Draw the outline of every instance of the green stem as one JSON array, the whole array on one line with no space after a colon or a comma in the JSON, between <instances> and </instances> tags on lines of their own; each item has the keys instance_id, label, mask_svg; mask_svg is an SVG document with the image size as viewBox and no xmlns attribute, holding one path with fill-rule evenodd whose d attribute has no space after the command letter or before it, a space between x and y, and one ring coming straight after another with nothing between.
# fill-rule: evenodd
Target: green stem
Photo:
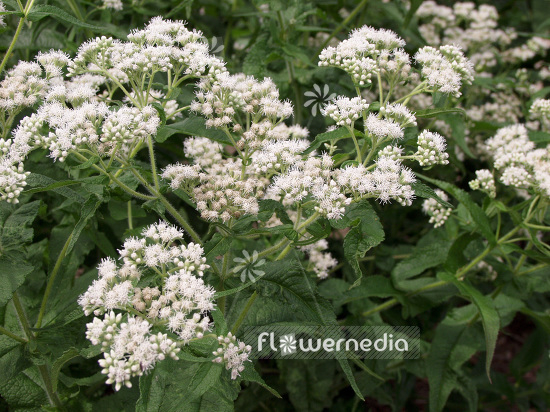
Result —
<instances>
[{"instance_id":1,"label":"green stem","mask_svg":"<svg viewBox=\"0 0 550 412\"><path fill-rule=\"evenodd\" d=\"M335 35L339 33L341 29L345 27L361 10L367 4L368 0L362 0L352 12L348 16L342 23L337 26L337 27L329 36L323 43L320 48L316 53L318 56L322 50L328 45L330 41Z\"/></svg>"},{"instance_id":2,"label":"green stem","mask_svg":"<svg viewBox=\"0 0 550 412\"><path fill-rule=\"evenodd\" d=\"M8 330L0 326L0 334L3 334L21 343L26 343L29 342L25 339L20 337L21 336L16 335Z\"/></svg>"},{"instance_id":3,"label":"green stem","mask_svg":"<svg viewBox=\"0 0 550 412\"><path fill-rule=\"evenodd\" d=\"M37 365L44 384L44 388L49 401L51 405L56 407L59 411L65 411L65 409L57 394L53 389L50 374L47 365ZM31 330L29 322L24 309L19 299L17 292L14 292L12 301L14 305L17 315L23 330L28 340L34 339L35 337Z\"/></svg>"},{"instance_id":4,"label":"green stem","mask_svg":"<svg viewBox=\"0 0 550 412\"><path fill-rule=\"evenodd\" d=\"M361 150L360 148L354 132L354 128L352 127L347 127L347 128L350 133L355 146L356 154L357 154L356 159L359 163L362 163L362 157Z\"/></svg>"},{"instance_id":5,"label":"green stem","mask_svg":"<svg viewBox=\"0 0 550 412\"><path fill-rule=\"evenodd\" d=\"M152 191L152 194L156 196L161 202L165 207L167 211L171 214L191 237L196 243L202 245L202 241L200 237L190 225L179 213L171 203L163 196L160 193Z\"/></svg>"},{"instance_id":6,"label":"green stem","mask_svg":"<svg viewBox=\"0 0 550 412\"><path fill-rule=\"evenodd\" d=\"M17 28L11 43L10 44L2 61L0 64L0 73L1 73L6 65L8 60L12 53L17 40L20 34L24 24L26 20L26 16L20 18Z\"/></svg>"},{"instance_id":7,"label":"green stem","mask_svg":"<svg viewBox=\"0 0 550 412\"><path fill-rule=\"evenodd\" d=\"M495 248L513 236L520 228L519 225L503 237L494 245L490 245L470 263L455 274L455 278L460 279L488 255ZM397 299L393 298L369 310L362 313L362 316L366 317L378 312L388 309L398 303ZM432 283L407 294L406 296L410 297L429 290L443 286L449 283L449 281L438 281L433 283Z\"/></svg>"},{"instance_id":8,"label":"green stem","mask_svg":"<svg viewBox=\"0 0 550 412\"><path fill-rule=\"evenodd\" d=\"M57 259L54 267L49 277L44 295L42 301L39 312L38 319L36 323L36 328L40 328L42 324L43 318L45 314L46 307L49 296L51 293L55 280L68 249L73 237L73 231L67 239Z\"/></svg>"},{"instance_id":9,"label":"green stem","mask_svg":"<svg viewBox=\"0 0 550 412\"><path fill-rule=\"evenodd\" d=\"M127 206L128 222L128 226L131 231L133 228L132 208L132 202L131 200L127 202Z\"/></svg>"},{"instance_id":10,"label":"green stem","mask_svg":"<svg viewBox=\"0 0 550 412\"><path fill-rule=\"evenodd\" d=\"M242 323L246 317L247 314L254 302L257 296L257 291L254 291L254 292L250 297L247 302L244 308L240 314L231 331L232 334L235 335L239 328Z\"/></svg>"},{"instance_id":11,"label":"green stem","mask_svg":"<svg viewBox=\"0 0 550 412\"><path fill-rule=\"evenodd\" d=\"M57 410L62 411L66 411L61 401L58 396L57 392L53 391L52 383L50 373L46 364L36 366L39 370L41 377L43 381L46 393L51 405L55 406Z\"/></svg>"},{"instance_id":12,"label":"green stem","mask_svg":"<svg viewBox=\"0 0 550 412\"><path fill-rule=\"evenodd\" d=\"M159 191L160 186L158 177L157 172L155 157L155 155L153 145L152 137L150 134L147 139L148 146L149 152L150 160L152 171L154 184L156 191Z\"/></svg>"},{"instance_id":13,"label":"green stem","mask_svg":"<svg viewBox=\"0 0 550 412\"><path fill-rule=\"evenodd\" d=\"M231 134L227 128L226 126L223 130L230 140L233 146L237 151L242 160L244 161L244 156L242 152L238 147L236 142Z\"/></svg>"}]
</instances>

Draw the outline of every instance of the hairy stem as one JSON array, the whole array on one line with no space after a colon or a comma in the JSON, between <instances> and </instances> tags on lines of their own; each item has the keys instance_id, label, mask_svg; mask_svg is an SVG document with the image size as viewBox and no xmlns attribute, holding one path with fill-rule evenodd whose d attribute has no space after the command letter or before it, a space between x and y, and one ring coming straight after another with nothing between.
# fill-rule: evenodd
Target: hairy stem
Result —
<instances>
[{"instance_id":1,"label":"hairy stem","mask_svg":"<svg viewBox=\"0 0 550 412\"><path fill-rule=\"evenodd\" d=\"M25 339L20 337L21 336L16 335L8 330L1 326L0 327L0 334L6 335L7 336L21 343L26 343L29 342Z\"/></svg>"},{"instance_id":2,"label":"hairy stem","mask_svg":"<svg viewBox=\"0 0 550 412\"><path fill-rule=\"evenodd\" d=\"M254 291L254 292L248 300L244 308L240 314L231 331L232 334L235 335L239 328L242 323L246 317L257 296L257 291Z\"/></svg>"},{"instance_id":3,"label":"hairy stem","mask_svg":"<svg viewBox=\"0 0 550 412\"><path fill-rule=\"evenodd\" d=\"M36 324L36 329L41 327L47 304L48 299L51 293L55 280L68 249L73 237L73 233L71 232L64 245L57 259L53 269L49 277L44 295L42 301L39 312L38 318Z\"/></svg>"}]
</instances>

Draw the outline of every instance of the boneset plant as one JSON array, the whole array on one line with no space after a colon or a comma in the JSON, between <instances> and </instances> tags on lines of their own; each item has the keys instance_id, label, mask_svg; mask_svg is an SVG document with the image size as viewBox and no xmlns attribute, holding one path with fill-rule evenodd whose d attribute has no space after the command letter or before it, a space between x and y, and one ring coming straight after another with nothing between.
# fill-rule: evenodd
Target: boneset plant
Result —
<instances>
[{"instance_id":1,"label":"boneset plant","mask_svg":"<svg viewBox=\"0 0 550 412\"><path fill-rule=\"evenodd\" d=\"M381 313L400 304L404 320L455 296L452 285L473 304L454 310L440 322L426 356L439 366L430 369L413 362L408 372L429 380L431 409L442 410L452 389L464 393L472 409L475 402L459 368L468 358L454 354L450 367L443 361L452 351L443 339L484 336L488 375L501 319L492 302L507 288L499 285L486 296L474 287L466 276L488 265L521 275L544 269L550 250L544 239L550 182L549 149L533 142L525 125L506 126L474 148L486 163L469 183L472 190L484 192L483 208L453 184L425 176L431 168L455 174L442 125L430 120L442 114L464 113L459 107L465 88L474 82L474 65L459 46L446 44L441 32L436 43L408 54L405 41L393 31L366 26L353 30L347 39L323 48L317 61L321 69L345 72L348 95L338 95L320 108L328 130L313 137L307 128L293 122L294 108L272 80L229 71L223 59L212 54L205 36L181 22L155 16L143 29L132 30L124 41L104 36L85 41L74 56L58 50L37 53L35 61L21 61L8 71L0 84L0 219L3 223L2 254L30 242L33 232L12 233L9 228L30 226L37 214L46 219L45 207L56 213L78 202L79 219L51 262L44 286L29 281L29 293L41 293L36 305L19 297L25 278L32 279L33 266L16 264L22 254L2 255L1 267L16 274L4 303L12 300L13 312L2 311L0 332L17 345L27 345L39 372L35 377L49 405L60 410L90 406L73 388L89 385L91 394L106 382L121 394L139 382L138 410L186 410L204 404L231 411L244 382L255 382L280 398L250 358L251 347L239 337L242 326L285 324L386 324ZM410 209L418 204L436 229L422 234L420 246L391 271L391 278L366 273L364 266L385 238L384 227L376 212L389 210L391 202ZM110 239L89 236L102 253L88 265L98 269L70 276L70 302L80 307L64 313L53 302L73 253L79 253L77 239L94 216L104 216L103 204L122 217L123 240L109 249ZM338 359L342 378L360 400L401 364L374 364ZM69 349L54 357L44 344L57 329L82 320ZM531 125L546 133L550 124L550 103L540 98L531 105ZM93 366L103 377L72 376L66 363L77 357L97 358ZM470 6L456 6L455 15L478 24L487 16L495 20L489 7L469 17ZM495 52L490 44L470 42L462 47L481 50L486 58L473 59L479 69L490 66L486 53ZM422 18L445 14L429 1L419 10ZM52 253L29 246L29 261L41 261ZM349 308L349 318L339 318L342 302L363 301L363 305ZM420 31L425 35L444 29L433 21ZM452 29L452 17L446 20L453 39L469 38ZM103 7L122 10L121 1L105 1ZM467 329L480 320L484 334ZM185 135L175 149L165 144ZM484 348L478 345L463 352L471 355ZM511 33L498 32L504 46ZM43 174L35 164L53 170ZM442 269L417 276L441 264ZM337 270L350 267L343 277ZM436 255L436 263L423 261Z\"/></svg>"}]
</instances>

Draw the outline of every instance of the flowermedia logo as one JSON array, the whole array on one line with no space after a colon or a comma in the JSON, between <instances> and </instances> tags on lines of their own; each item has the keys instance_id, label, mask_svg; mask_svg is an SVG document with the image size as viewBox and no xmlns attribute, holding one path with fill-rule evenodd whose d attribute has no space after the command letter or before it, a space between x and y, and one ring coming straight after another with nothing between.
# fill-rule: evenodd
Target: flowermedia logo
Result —
<instances>
[{"instance_id":1,"label":"flowermedia logo","mask_svg":"<svg viewBox=\"0 0 550 412\"><path fill-rule=\"evenodd\" d=\"M414 359L419 357L419 328L403 326L393 327L389 326L371 327L350 327L328 326L324 327L304 326L273 326L271 327L249 327L244 331L243 340L252 347L251 358L271 358L280 359L284 358L301 359L313 358L318 359L346 358L350 359L365 358L388 359Z\"/></svg>"},{"instance_id":2,"label":"flowermedia logo","mask_svg":"<svg viewBox=\"0 0 550 412\"><path fill-rule=\"evenodd\" d=\"M305 92L303 95L310 99L304 103L305 108L311 106L311 112L313 116L316 116L317 112L321 112L320 111L323 105L324 105L336 97L336 93L330 93L329 86L325 84L322 89L318 84L314 84L313 89L315 90Z\"/></svg>"},{"instance_id":3,"label":"flowermedia logo","mask_svg":"<svg viewBox=\"0 0 550 412\"><path fill-rule=\"evenodd\" d=\"M233 269L233 272L237 274L240 272L240 278L243 283L247 281L247 279L254 283L259 277L264 275L265 271L258 269L266 263L265 259L259 259L259 255L257 251L253 251L252 256L245 250L243 250L243 254L244 258L236 257L232 260L237 264Z\"/></svg>"}]
</instances>

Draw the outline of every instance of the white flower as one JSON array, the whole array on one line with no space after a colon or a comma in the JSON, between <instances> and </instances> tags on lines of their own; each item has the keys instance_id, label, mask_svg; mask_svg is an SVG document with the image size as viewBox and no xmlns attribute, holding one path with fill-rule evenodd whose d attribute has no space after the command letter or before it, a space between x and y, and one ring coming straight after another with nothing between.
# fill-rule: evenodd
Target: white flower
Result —
<instances>
[{"instance_id":1,"label":"white flower","mask_svg":"<svg viewBox=\"0 0 550 412\"><path fill-rule=\"evenodd\" d=\"M370 134L381 140L387 139L398 140L404 138L404 133L403 129L400 124L395 121L391 119L383 119L379 118L376 114L372 113L368 116L366 123L366 128Z\"/></svg>"},{"instance_id":2,"label":"white flower","mask_svg":"<svg viewBox=\"0 0 550 412\"><path fill-rule=\"evenodd\" d=\"M446 143L444 138L440 134L426 130L421 132L418 138L418 149L414 156L421 166L430 166L438 164L448 164L448 159L449 155L445 152L446 148Z\"/></svg>"},{"instance_id":3,"label":"white flower","mask_svg":"<svg viewBox=\"0 0 550 412\"><path fill-rule=\"evenodd\" d=\"M221 363L225 364L226 370L231 370L231 379L235 380L245 368L244 362L250 361L249 356L251 351L251 347L239 341L230 332L225 336L218 336L218 342L220 346L213 354L217 357L212 361L215 363Z\"/></svg>"},{"instance_id":4,"label":"white flower","mask_svg":"<svg viewBox=\"0 0 550 412\"><path fill-rule=\"evenodd\" d=\"M100 345L105 357L99 361L103 373L108 375L107 383L112 383L117 391L122 385L131 386L130 377L141 375L168 355L176 359L180 346L210 330L211 324L207 313L213 309L214 289L206 284L201 277L208 268L201 246L193 243L174 245L184 237L182 230L161 221L144 229L140 238L128 238L119 252L124 264L120 268L112 258L104 259L98 267L98 277L78 301L87 315L94 313L95 317L87 326L87 338L95 345ZM177 340L169 339L165 333L152 334L152 326L173 332L178 336ZM103 321L98 317L105 314Z\"/></svg>"},{"instance_id":5,"label":"white flower","mask_svg":"<svg viewBox=\"0 0 550 412\"><path fill-rule=\"evenodd\" d=\"M354 121L361 117L364 110L368 108L366 100L358 97L350 98L343 96L339 96L331 102L330 102L321 109L321 113L325 116L331 117L339 126L346 126L350 127Z\"/></svg>"},{"instance_id":6,"label":"white flower","mask_svg":"<svg viewBox=\"0 0 550 412\"><path fill-rule=\"evenodd\" d=\"M442 47L438 50L430 46L425 46L418 51L415 56L415 60L422 65L421 73L431 87L444 93L448 93L457 97L461 95L460 89L463 83L470 84L473 80L473 65L464 55L462 51L456 46L447 45Z\"/></svg>"},{"instance_id":7,"label":"white flower","mask_svg":"<svg viewBox=\"0 0 550 412\"><path fill-rule=\"evenodd\" d=\"M431 198L424 200L422 207L423 212L429 216L430 216L429 222L434 224L436 228L443 225L451 214L452 210L451 208L447 208L442 205L434 199ZM439 189L435 189L435 193L444 201L448 201L449 199L446 193Z\"/></svg>"},{"instance_id":8,"label":"white flower","mask_svg":"<svg viewBox=\"0 0 550 412\"><path fill-rule=\"evenodd\" d=\"M469 182L469 186L474 190L480 190L487 193L493 199L496 195L496 190L495 181L493 175L489 170L485 169L481 169L476 171L476 176L477 178Z\"/></svg>"}]
</instances>

